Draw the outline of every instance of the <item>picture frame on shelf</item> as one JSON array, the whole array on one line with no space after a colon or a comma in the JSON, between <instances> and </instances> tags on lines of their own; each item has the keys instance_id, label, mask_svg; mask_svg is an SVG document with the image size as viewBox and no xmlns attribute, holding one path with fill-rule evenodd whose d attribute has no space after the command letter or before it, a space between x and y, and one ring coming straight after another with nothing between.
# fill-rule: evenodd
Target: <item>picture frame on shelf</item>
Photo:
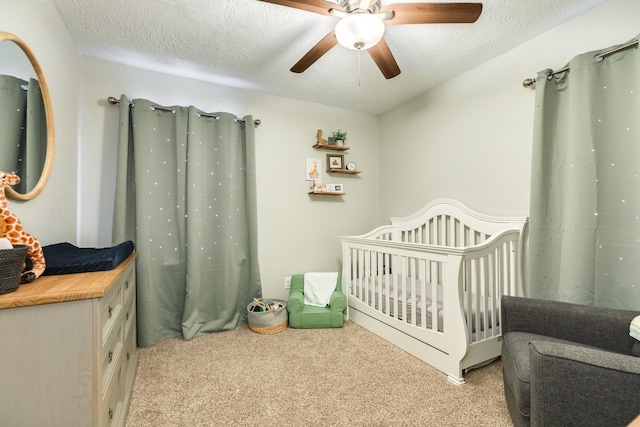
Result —
<instances>
[{"instance_id":1,"label":"picture frame on shelf","mask_svg":"<svg viewBox=\"0 0 640 427\"><path fill-rule=\"evenodd\" d=\"M326 156L327 168L330 169L343 169L344 167L344 155L332 154L327 154Z\"/></svg>"},{"instance_id":2,"label":"picture frame on shelf","mask_svg":"<svg viewBox=\"0 0 640 427\"><path fill-rule=\"evenodd\" d=\"M343 184L327 184L326 187L327 191L330 192L343 192L344 190Z\"/></svg>"}]
</instances>

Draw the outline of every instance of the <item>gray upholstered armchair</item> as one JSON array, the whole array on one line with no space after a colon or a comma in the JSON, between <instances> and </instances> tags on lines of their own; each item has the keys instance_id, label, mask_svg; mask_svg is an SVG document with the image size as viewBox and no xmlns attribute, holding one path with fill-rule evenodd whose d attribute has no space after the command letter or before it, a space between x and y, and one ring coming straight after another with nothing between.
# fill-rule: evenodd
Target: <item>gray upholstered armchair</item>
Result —
<instances>
[{"instance_id":1,"label":"gray upholstered armchair","mask_svg":"<svg viewBox=\"0 0 640 427\"><path fill-rule=\"evenodd\" d=\"M505 395L510 413L515 426L541 425L550 426L625 426L640 415L640 343L629 335L629 324L640 312L620 310L543 300L502 296L502 357Z\"/></svg>"}]
</instances>

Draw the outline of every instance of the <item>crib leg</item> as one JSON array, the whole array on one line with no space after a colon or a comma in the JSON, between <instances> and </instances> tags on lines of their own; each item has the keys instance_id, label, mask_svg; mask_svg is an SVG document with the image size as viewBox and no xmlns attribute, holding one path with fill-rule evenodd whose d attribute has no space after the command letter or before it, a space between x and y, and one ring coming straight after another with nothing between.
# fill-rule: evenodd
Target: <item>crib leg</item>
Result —
<instances>
[{"instance_id":1,"label":"crib leg","mask_svg":"<svg viewBox=\"0 0 640 427\"><path fill-rule=\"evenodd\" d=\"M455 376L451 374L448 374L448 380L454 384L459 386L465 384L465 382L464 378Z\"/></svg>"}]
</instances>

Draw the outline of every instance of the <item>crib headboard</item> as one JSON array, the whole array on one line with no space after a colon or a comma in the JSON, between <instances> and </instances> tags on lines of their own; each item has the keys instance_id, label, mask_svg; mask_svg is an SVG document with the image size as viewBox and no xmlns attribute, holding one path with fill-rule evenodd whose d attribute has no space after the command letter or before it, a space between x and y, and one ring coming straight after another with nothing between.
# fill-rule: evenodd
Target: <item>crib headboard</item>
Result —
<instances>
[{"instance_id":1,"label":"crib headboard","mask_svg":"<svg viewBox=\"0 0 640 427\"><path fill-rule=\"evenodd\" d=\"M521 239L527 223L527 217L503 217L491 216L477 212L458 201L451 199L436 199L417 212L407 216L390 218L392 225L385 230L392 240L413 243L453 247L465 247L472 246L482 243L496 233L510 229L520 229Z\"/></svg>"}]
</instances>

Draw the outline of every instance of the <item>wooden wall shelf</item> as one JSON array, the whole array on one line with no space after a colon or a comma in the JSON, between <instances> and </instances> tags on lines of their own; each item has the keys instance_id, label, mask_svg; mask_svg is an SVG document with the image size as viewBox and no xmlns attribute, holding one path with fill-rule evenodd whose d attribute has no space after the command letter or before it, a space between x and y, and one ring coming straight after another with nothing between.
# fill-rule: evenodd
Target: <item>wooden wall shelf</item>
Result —
<instances>
[{"instance_id":1,"label":"wooden wall shelf","mask_svg":"<svg viewBox=\"0 0 640 427\"><path fill-rule=\"evenodd\" d=\"M326 172L328 173L332 173L351 174L358 174L362 172L358 170L336 169L327 169Z\"/></svg>"},{"instance_id":2,"label":"wooden wall shelf","mask_svg":"<svg viewBox=\"0 0 640 427\"><path fill-rule=\"evenodd\" d=\"M341 146L325 144L315 144L312 148L319 149L323 149L337 151L344 151L349 150L350 147L346 146Z\"/></svg>"},{"instance_id":3,"label":"wooden wall shelf","mask_svg":"<svg viewBox=\"0 0 640 427\"><path fill-rule=\"evenodd\" d=\"M347 194L344 192L331 192L329 191L321 192L312 191L307 194L314 195L318 195L337 196Z\"/></svg>"}]
</instances>

